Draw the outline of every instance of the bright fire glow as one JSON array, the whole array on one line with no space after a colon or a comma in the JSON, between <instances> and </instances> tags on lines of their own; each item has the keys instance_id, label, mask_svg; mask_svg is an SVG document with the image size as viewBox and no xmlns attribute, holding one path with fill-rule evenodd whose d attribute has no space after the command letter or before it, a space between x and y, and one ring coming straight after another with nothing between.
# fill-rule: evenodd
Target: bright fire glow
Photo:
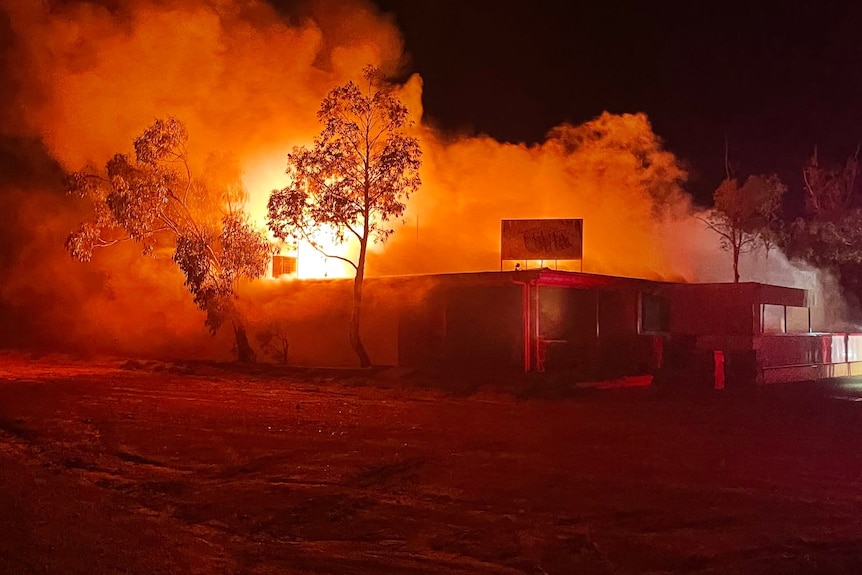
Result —
<instances>
[{"instance_id":1,"label":"bright fire glow","mask_svg":"<svg viewBox=\"0 0 862 575\"><path fill-rule=\"evenodd\" d=\"M353 277L354 269L344 261L333 257L326 257L319 251L306 242L300 242L296 252L297 260L297 278L302 279L325 278L340 278ZM356 248L349 243L339 245L334 242L330 233L322 231L314 235L314 241L322 251L326 254L355 259Z\"/></svg>"},{"instance_id":2,"label":"bright fire glow","mask_svg":"<svg viewBox=\"0 0 862 575\"><path fill-rule=\"evenodd\" d=\"M331 256L345 257L354 260L357 249L354 242L336 243L330 230L324 229L316 233L312 238L320 249L315 249L309 242L299 241L297 246L282 245L279 255L297 257L297 270L296 277L300 279L338 278L354 277L354 268L336 257L325 257L321 251ZM243 184L250 194L247 208L251 218L260 227L265 227L268 197L272 190L283 188L289 184L289 179L285 173L286 155L282 148L248 162L243 172ZM271 232L268 238L278 244Z\"/></svg>"}]
</instances>

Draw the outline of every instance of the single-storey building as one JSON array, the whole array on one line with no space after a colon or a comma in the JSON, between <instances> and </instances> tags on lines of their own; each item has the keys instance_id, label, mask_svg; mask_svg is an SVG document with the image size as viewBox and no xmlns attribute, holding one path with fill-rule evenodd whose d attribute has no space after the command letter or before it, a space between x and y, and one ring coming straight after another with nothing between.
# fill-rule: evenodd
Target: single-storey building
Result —
<instances>
[{"instance_id":1,"label":"single-storey building","mask_svg":"<svg viewBox=\"0 0 862 575\"><path fill-rule=\"evenodd\" d=\"M686 284L543 269L442 275L421 304L403 312L399 327L398 364L416 366L442 365L566 372L580 379L605 379L619 376L678 371L689 374L699 370L721 379L766 382L838 376L862 371L862 336L853 334L812 334L809 295L805 290L755 283Z\"/></svg>"},{"instance_id":2,"label":"single-storey building","mask_svg":"<svg viewBox=\"0 0 862 575\"><path fill-rule=\"evenodd\" d=\"M591 381L650 374L705 382L716 386L812 379L862 373L862 334L812 333L809 295L805 290L755 283L688 284L545 269L464 273L369 279L363 315L363 337L368 340L372 357L383 358L383 362L414 368L562 373L578 380Z\"/></svg>"}]
</instances>

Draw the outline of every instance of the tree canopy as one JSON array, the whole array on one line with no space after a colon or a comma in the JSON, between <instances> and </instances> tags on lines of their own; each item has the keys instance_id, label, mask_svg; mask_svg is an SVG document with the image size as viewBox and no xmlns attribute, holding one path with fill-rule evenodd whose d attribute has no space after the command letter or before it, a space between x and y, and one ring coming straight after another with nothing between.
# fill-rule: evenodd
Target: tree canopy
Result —
<instances>
[{"instance_id":1,"label":"tree canopy","mask_svg":"<svg viewBox=\"0 0 862 575\"><path fill-rule=\"evenodd\" d=\"M709 228L719 235L722 249L731 252L732 257L734 282L739 282L739 259L741 254L764 248L768 250L778 242L781 231L780 213L782 197L787 188L776 175L755 175L747 178L741 186L735 178L726 178L714 192L714 207L705 218L701 218Z\"/></svg>"},{"instance_id":2,"label":"tree canopy","mask_svg":"<svg viewBox=\"0 0 862 575\"><path fill-rule=\"evenodd\" d=\"M329 229L340 243L352 238L358 242L359 250L355 258L323 253L347 262L354 268L353 310L349 332L350 342L363 368L372 364L360 337L361 305L368 241L385 241L394 231L391 223L404 213L406 199L420 187L421 150L417 139L403 132L409 123L408 112L377 68L369 66L364 70L362 87L351 81L330 91L321 104L317 117L323 128L310 147L296 147L288 156L287 173L292 181L286 188L272 192L268 205L268 226L277 238L302 240L323 251L314 236L321 230Z\"/></svg>"},{"instance_id":3,"label":"tree canopy","mask_svg":"<svg viewBox=\"0 0 862 575\"><path fill-rule=\"evenodd\" d=\"M801 258L813 264L834 269L839 266L862 263L862 208L859 204L858 176L858 148L856 153L848 158L844 165L832 167L822 165L816 149L803 170L805 201L805 211L803 216L796 219L792 225L788 248L791 255Z\"/></svg>"},{"instance_id":4,"label":"tree canopy","mask_svg":"<svg viewBox=\"0 0 862 575\"><path fill-rule=\"evenodd\" d=\"M198 307L206 313L205 325L215 334L225 321L233 322L239 360L247 362L255 359L234 303L236 282L241 278L257 278L264 273L272 249L262 232L252 226L243 210L245 195L239 182L239 171L224 157L212 156L203 177L193 177L186 148L188 136L185 126L177 118L158 119L134 141L134 159L124 154L116 154L107 162L104 172L85 170L71 174L69 191L90 202L94 210L92 219L84 222L68 238L65 245L72 257L81 261L90 261L95 250L130 240L140 244L145 255L167 242L173 242L173 259L185 277L185 283Z\"/></svg>"}]
</instances>

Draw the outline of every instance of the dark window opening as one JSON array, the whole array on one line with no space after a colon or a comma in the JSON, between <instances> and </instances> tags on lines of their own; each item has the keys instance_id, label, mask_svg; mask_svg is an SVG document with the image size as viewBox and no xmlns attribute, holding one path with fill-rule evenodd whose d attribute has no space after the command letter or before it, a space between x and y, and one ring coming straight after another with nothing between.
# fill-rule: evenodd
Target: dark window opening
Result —
<instances>
[{"instance_id":1,"label":"dark window opening","mask_svg":"<svg viewBox=\"0 0 862 575\"><path fill-rule=\"evenodd\" d=\"M647 294L645 293L641 295L641 333L647 334L656 333L666 333L670 332L669 311L668 301L662 296L655 294Z\"/></svg>"}]
</instances>

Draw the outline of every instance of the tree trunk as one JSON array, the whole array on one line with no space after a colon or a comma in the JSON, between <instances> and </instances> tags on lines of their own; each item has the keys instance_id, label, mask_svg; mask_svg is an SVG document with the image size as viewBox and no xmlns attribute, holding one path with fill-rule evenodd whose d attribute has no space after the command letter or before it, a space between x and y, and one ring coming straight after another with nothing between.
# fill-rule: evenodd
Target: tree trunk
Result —
<instances>
[{"instance_id":1,"label":"tree trunk","mask_svg":"<svg viewBox=\"0 0 862 575\"><path fill-rule=\"evenodd\" d=\"M256 363L256 356L254 351L250 345L244 325L242 321L238 319L233 319L232 322L236 343L237 357L239 362L243 364L252 364Z\"/></svg>"},{"instance_id":2,"label":"tree trunk","mask_svg":"<svg viewBox=\"0 0 862 575\"><path fill-rule=\"evenodd\" d=\"M286 337L281 339L282 349L281 348L282 354L282 365L288 365L289 355L289 342Z\"/></svg>"},{"instance_id":3,"label":"tree trunk","mask_svg":"<svg viewBox=\"0 0 862 575\"><path fill-rule=\"evenodd\" d=\"M740 277L738 268L739 262L740 253L740 249L735 243L733 246L733 263L734 283L739 283Z\"/></svg>"},{"instance_id":4,"label":"tree trunk","mask_svg":"<svg viewBox=\"0 0 862 575\"><path fill-rule=\"evenodd\" d=\"M372 363L370 358L362 342L360 334L360 323L361 313L362 293L364 278L364 270L366 254L367 241L363 239L360 243L360 252L358 260L357 271L354 279L353 294L353 307L349 331L349 339L351 347L356 354L362 368L366 368L371 367Z\"/></svg>"}]
</instances>

